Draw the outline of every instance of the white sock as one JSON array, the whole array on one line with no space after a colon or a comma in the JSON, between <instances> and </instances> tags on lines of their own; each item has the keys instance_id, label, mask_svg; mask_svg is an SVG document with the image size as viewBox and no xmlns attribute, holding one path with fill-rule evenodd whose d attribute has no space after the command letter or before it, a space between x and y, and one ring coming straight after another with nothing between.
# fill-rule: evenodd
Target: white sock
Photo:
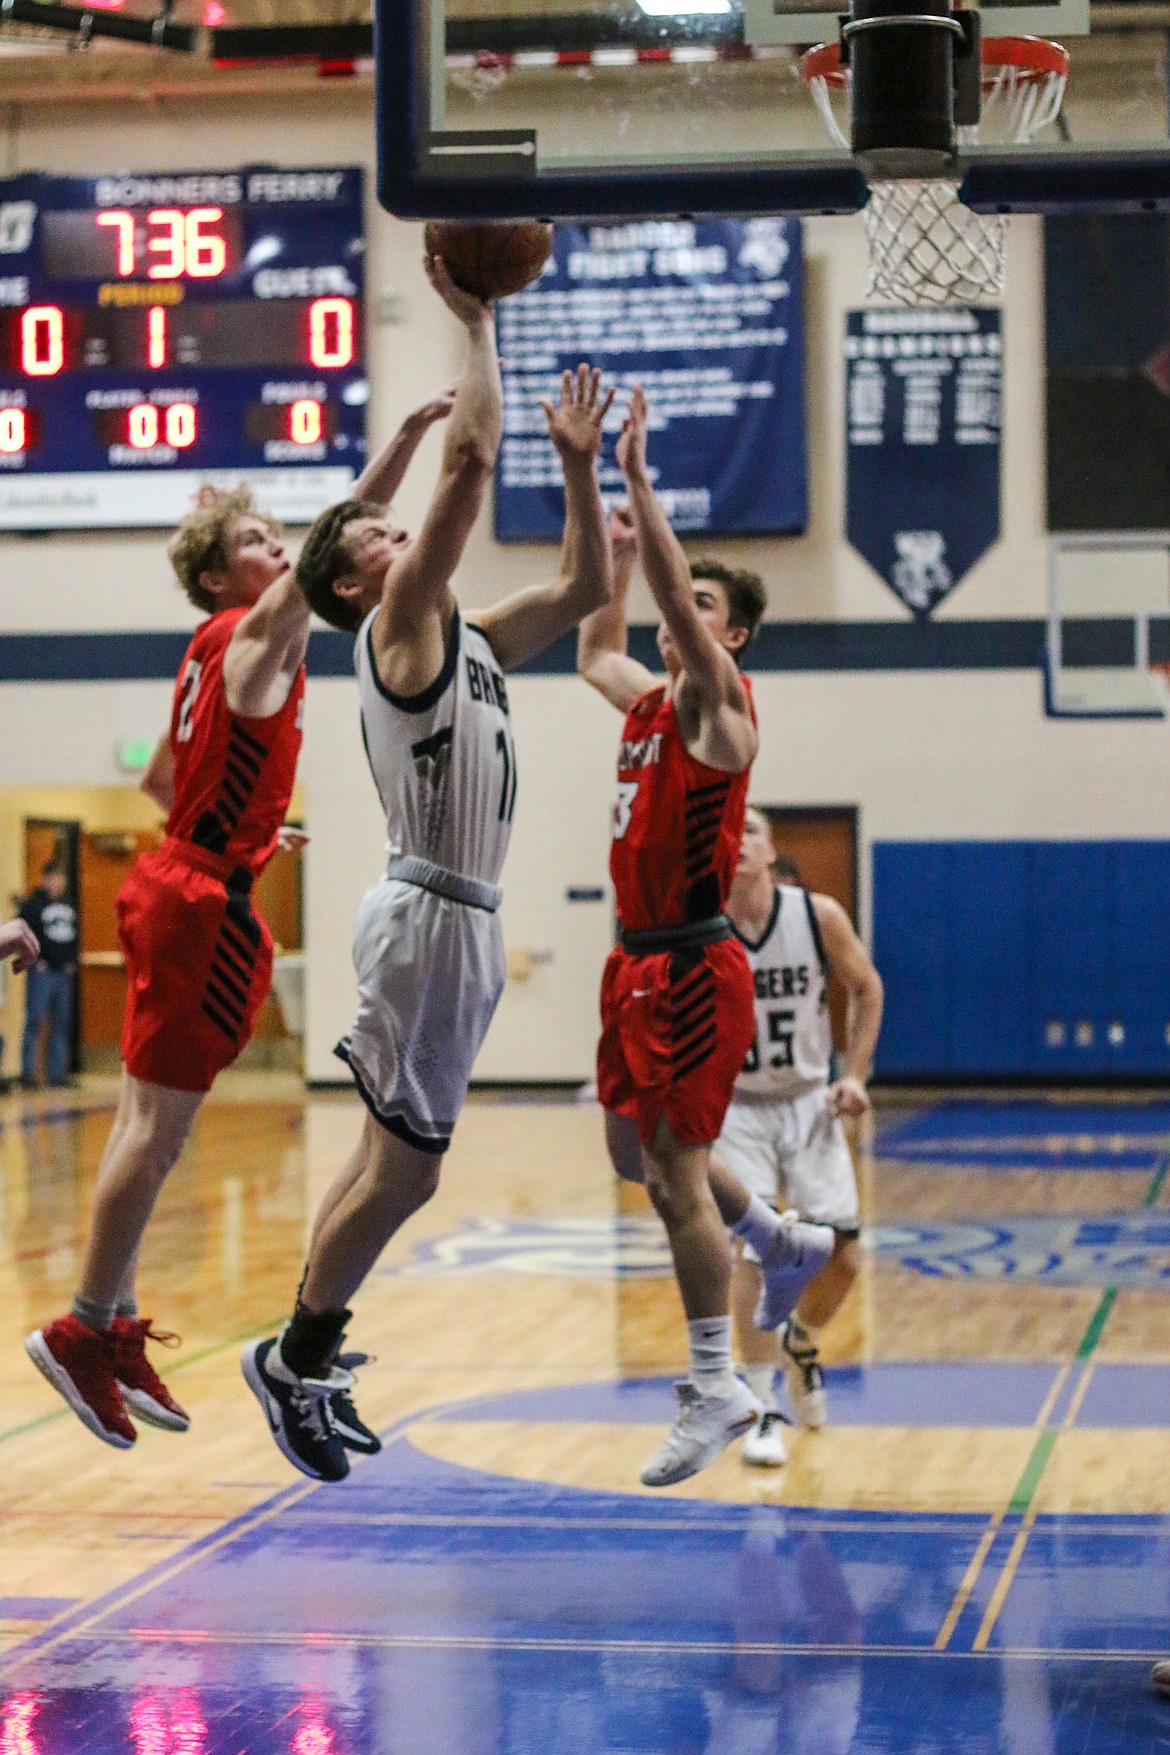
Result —
<instances>
[{"instance_id":1,"label":"white sock","mask_svg":"<svg viewBox=\"0 0 1170 1755\"><path fill-rule=\"evenodd\" d=\"M694 1319L687 1322L690 1353L690 1381L704 1394L723 1393L732 1377L731 1354L731 1320L729 1316Z\"/></svg>"},{"instance_id":2,"label":"white sock","mask_svg":"<svg viewBox=\"0 0 1170 1755\"><path fill-rule=\"evenodd\" d=\"M778 1411L774 1388L775 1368L772 1364L749 1364L741 1367L739 1374L767 1411Z\"/></svg>"},{"instance_id":3,"label":"white sock","mask_svg":"<svg viewBox=\"0 0 1170 1755\"><path fill-rule=\"evenodd\" d=\"M733 1233L743 1239L762 1259L767 1255L776 1236L781 1229L778 1214L753 1192L749 1197L748 1207L742 1218L731 1227Z\"/></svg>"}]
</instances>

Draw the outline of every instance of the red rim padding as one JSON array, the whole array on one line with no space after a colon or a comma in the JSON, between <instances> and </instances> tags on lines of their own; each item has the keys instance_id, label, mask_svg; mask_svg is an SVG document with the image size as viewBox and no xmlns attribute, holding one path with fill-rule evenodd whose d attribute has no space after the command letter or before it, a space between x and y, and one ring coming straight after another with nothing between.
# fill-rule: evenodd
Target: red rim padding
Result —
<instances>
[{"instance_id":1,"label":"red rim padding","mask_svg":"<svg viewBox=\"0 0 1170 1755\"><path fill-rule=\"evenodd\" d=\"M1016 68L1021 79L1038 81L1052 75L1068 77L1070 62L1069 54L1059 43L1039 37L1025 36L1005 36L984 38L981 45L981 58L986 83L990 82L998 68L1008 66ZM810 47L800 58L800 75L806 89L817 77L834 86L844 85L846 75L841 66L839 41Z\"/></svg>"}]
</instances>

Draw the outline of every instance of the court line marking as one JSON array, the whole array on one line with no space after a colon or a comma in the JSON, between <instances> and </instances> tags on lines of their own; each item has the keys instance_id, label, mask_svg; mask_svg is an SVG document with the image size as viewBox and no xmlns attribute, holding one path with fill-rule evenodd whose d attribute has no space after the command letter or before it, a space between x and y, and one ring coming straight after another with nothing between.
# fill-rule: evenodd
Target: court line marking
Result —
<instances>
[{"instance_id":1,"label":"court line marking","mask_svg":"<svg viewBox=\"0 0 1170 1755\"><path fill-rule=\"evenodd\" d=\"M1010 1507L1006 1507L992 1516L974 1553L934 1642L934 1650L946 1651L962 1614L976 1585ZM1062 1394L1072 1368L1071 1362L1065 1361L1056 1374L1032 1425L1043 1433Z\"/></svg>"},{"instance_id":2,"label":"court line marking","mask_svg":"<svg viewBox=\"0 0 1170 1755\"><path fill-rule=\"evenodd\" d=\"M1035 1519L1035 1513L1029 1510L1018 1529L1001 1572L993 1590L981 1623L972 1644L973 1652L980 1653L985 1651L1011 1585L1031 1532Z\"/></svg>"},{"instance_id":3,"label":"court line marking","mask_svg":"<svg viewBox=\"0 0 1170 1755\"><path fill-rule=\"evenodd\" d=\"M322 1483L315 1479L291 1486L266 1501L228 1520L218 1531L196 1539L173 1557L156 1563L131 1580L53 1621L45 1631L0 1657L0 1672L23 1667L28 1661L58 1647L65 1640L88 1633L102 1621L193 1566L321 1488ZM389 1442L401 1436L426 1410L417 1410L393 1423L381 1436Z\"/></svg>"},{"instance_id":4,"label":"court line marking","mask_svg":"<svg viewBox=\"0 0 1170 1755\"><path fill-rule=\"evenodd\" d=\"M960 1617L978 1580L991 1548L1001 1528L1005 1513L1001 1511L993 1515L976 1548L933 1644L934 1651L941 1653L946 1652Z\"/></svg>"},{"instance_id":5,"label":"court line marking","mask_svg":"<svg viewBox=\"0 0 1170 1755\"><path fill-rule=\"evenodd\" d=\"M1094 1356L1119 1296L1117 1287L1107 1287L1097 1304L1075 1352L1074 1361L1083 1367L1059 1428L1047 1427L1039 1436L1009 1503L1008 1512L1020 1514L1022 1521L995 1586L972 1646L977 1652L986 1650L1009 1589L1015 1578L1037 1516L1036 1496L1061 1434L1071 1430L1086 1396L1095 1367ZM1150 1210L1156 1205L1170 1170L1170 1151L1164 1151L1141 1201L1141 1210Z\"/></svg>"},{"instance_id":6,"label":"court line marking","mask_svg":"<svg viewBox=\"0 0 1170 1755\"><path fill-rule=\"evenodd\" d=\"M1057 1661L1148 1662L1164 1655L1162 1648L1117 1650L1019 1647L987 1652L961 1650L940 1654L929 1645L834 1642L774 1642L729 1640L656 1640L483 1634L397 1634L316 1632L252 1633L189 1629L170 1630L121 1628L78 1636L78 1643L148 1645L192 1643L202 1646L242 1647L411 1649L660 1654L665 1655L753 1655L927 1658L945 1657L954 1660L1053 1662Z\"/></svg>"},{"instance_id":7,"label":"court line marking","mask_svg":"<svg viewBox=\"0 0 1170 1755\"><path fill-rule=\"evenodd\" d=\"M857 1533L871 1535L962 1535L964 1521L976 1525L983 1513L922 1514L877 1511L867 1514L819 1515L815 1507L792 1508L782 1502L746 1501L729 1502L728 1515L723 1518L674 1519L658 1517L649 1512L645 1517L606 1517L540 1516L535 1514L493 1515L406 1513L312 1513L311 1521L313 1529L338 1527L424 1529L484 1529L616 1530L743 1534L745 1523L762 1510L773 1510L785 1526L785 1534ZM565 1488L569 1493L596 1492L599 1497L612 1496L605 1489ZM663 1501L646 1499L648 1508ZM510 1482L514 1477L495 1477ZM874 1522L863 1521L868 1514Z\"/></svg>"}]
</instances>

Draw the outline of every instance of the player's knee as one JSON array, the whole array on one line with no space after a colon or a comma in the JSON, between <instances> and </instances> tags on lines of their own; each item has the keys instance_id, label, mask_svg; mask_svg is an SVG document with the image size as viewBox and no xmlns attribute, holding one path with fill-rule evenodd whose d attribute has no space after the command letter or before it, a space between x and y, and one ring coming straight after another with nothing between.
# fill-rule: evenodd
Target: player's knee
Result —
<instances>
[{"instance_id":1,"label":"player's knee","mask_svg":"<svg viewBox=\"0 0 1170 1755\"><path fill-rule=\"evenodd\" d=\"M612 1165L620 1179L642 1186L645 1180L641 1149L636 1127L625 1117L607 1112L605 1118L606 1143Z\"/></svg>"},{"instance_id":2,"label":"player's knee","mask_svg":"<svg viewBox=\"0 0 1170 1755\"><path fill-rule=\"evenodd\" d=\"M645 1170L645 1185L647 1193L656 1212L668 1229L686 1223L693 1213L697 1202L696 1194L692 1187L677 1177L673 1177L663 1171L662 1167L653 1163L648 1163Z\"/></svg>"},{"instance_id":3,"label":"player's knee","mask_svg":"<svg viewBox=\"0 0 1170 1755\"><path fill-rule=\"evenodd\" d=\"M859 1240L855 1237L848 1237L838 1233L835 1239L834 1253L831 1259L831 1265L836 1278L845 1291L852 1286L858 1275L860 1264L860 1253Z\"/></svg>"},{"instance_id":4,"label":"player's knee","mask_svg":"<svg viewBox=\"0 0 1170 1755\"><path fill-rule=\"evenodd\" d=\"M441 1157L412 1152L409 1157L395 1153L384 1156L375 1166L375 1181L381 1191L392 1194L398 1202L404 1197L412 1210L416 1211L432 1199L438 1188L442 1161Z\"/></svg>"},{"instance_id":5,"label":"player's knee","mask_svg":"<svg viewBox=\"0 0 1170 1755\"><path fill-rule=\"evenodd\" d=\"M128 1121L122 1136L120 1155L132 1165L136 1174L161 1183L173 1168L185 1144L188 1130L148 1114L137 1113Z\"/></svg>"}]
</instances>

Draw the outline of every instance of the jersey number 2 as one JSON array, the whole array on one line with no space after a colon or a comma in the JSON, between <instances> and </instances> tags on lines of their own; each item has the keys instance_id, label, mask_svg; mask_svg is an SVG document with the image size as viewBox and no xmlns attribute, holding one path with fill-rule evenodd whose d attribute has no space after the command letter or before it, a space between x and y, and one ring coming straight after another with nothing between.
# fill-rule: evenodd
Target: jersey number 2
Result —
<instances>
[{"instance_id":1,"label":"jersey number 2","mask_svg":"<svg viewBox=\"0 0 1170 1755\"><path fill-rule=\"evenodd\" d=\"M202 664L191 658L186 666L180 686L180 703L176 731L176 741L182 743L190 740L193 734L192 713L201 682Z\"/></svg>"}]
</instances>

